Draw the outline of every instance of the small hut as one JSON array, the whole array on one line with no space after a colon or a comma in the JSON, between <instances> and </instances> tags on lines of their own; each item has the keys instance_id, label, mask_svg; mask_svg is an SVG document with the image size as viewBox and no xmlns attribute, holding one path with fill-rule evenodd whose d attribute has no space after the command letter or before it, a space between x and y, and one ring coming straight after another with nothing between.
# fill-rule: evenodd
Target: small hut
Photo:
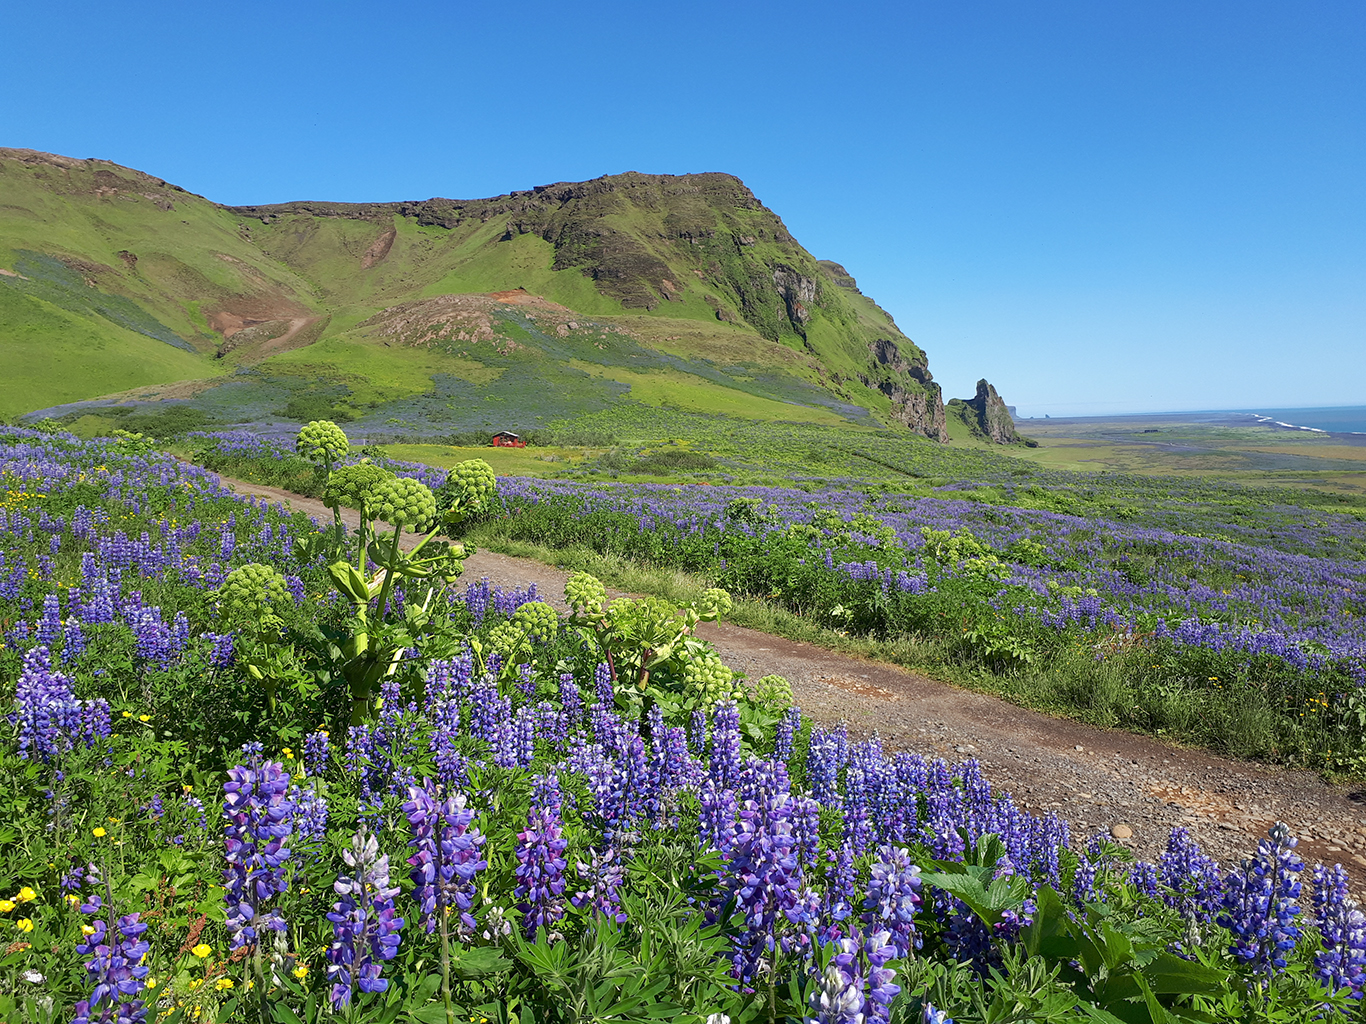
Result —
<instances>
[{"instance_id":1,"label":"small hut","mask_svg":"<svg viewBox=\"0 0 1366 1024\"><path fill-rule=\"evenodd\" d=\"M525 448L526 442L518 434L508 431L501 431L494 434L491 441L491 447L504 447Z\"/></svg>"}]
</instances>

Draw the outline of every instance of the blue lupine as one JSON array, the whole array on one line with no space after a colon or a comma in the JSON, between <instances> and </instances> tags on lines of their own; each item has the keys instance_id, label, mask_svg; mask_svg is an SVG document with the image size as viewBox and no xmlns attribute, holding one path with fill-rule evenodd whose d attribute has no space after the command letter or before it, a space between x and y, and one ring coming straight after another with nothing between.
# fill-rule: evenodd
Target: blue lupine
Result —
<instances>
[{"instance_id":1,"label":"blue lupine","mask_svg":"<svg viewBox=\"0 0 1366 1024\"><path fill-rule=\"evenodd\" d=\"M556 803L546 797L552 788L558 800L558 786L551 786L546 778L538 782L542 792L542 803L531 808L526 827L517 834L514 896L522 913L525 932L528 938L535 939L539 928L545 927L549 933L563 916L564 875L567 863L564 856L568 843L562 836L562 827Z\"/></svg>"},{"instance_id":2,"label":"blue lupine","mask_svg":"<svg viewBox=\"0 0 1366 1024\"><path fill-rule=\"evenodd\" d=\"M409 787L409 799L403 805L413 837L408 844L415 851L407 860L413 869L410 874L415 886L413 895L420 908L420 923L426 932L434 932L445 910L454 909L460 916L460 934L472 937L476 924L471 912L475 888L474 875L488 866L479 849L486 840L474 824L475 812L467 808L465 794L457 793L442 796L428 779L422 785Z\"/></svg>"},{"instance_id":3,"label":"blue lupine","mask_svg":"<svg viewBox=\"0 0 1366 1024\"><path fill-rule=\"evenodd\" d=\"M919 868L912 863L908 849L883 845L878 849L876 862L872 865L862 921L870 933L885 931L889 937L887 941L895 950L895 958L904 958L921 945L922 940L915 927L914 918L921 902Z\"/></svg>"},{"instance_id":4,"label":"blue lupine","mask_svg":"<svg viewBox=\"0 0 1366 1024\"><path fill-rule=\"evenodd\" d=\"M1283 823L1278 822L1269 830L1268 838L1260 841L1255 855L1242 861L1239 869L1229 874L1224 887L1223 909L1216 922L1231 931L1235 939L1228 950L1262 976L1269 977L1286 967L1285 953L1293 948L1301 932L1295 921L1301 910L1295 902L1302 890L1299 876L1304 866L1294 852L1297 842Z\"/></svg>"},{"instance_id":5,"label":"blue lupine","mask_svg":"<svg viewBox=\"0 0 1366 1024\"><path fill-rule=\"evenodd\" d=\"M1315 925L1319 932L1322 949L1315 953L1315 966L1317 975L1332 992L1346 988L1353 999L1361 999L1366 982L1366 917L1349 894L1350 881L1345 870L1339 864L1329 869L1320 863L1313 871L1314 890L1312 900Z\"/></svg>"},{"instance_id":6,"label":"blue lupine","mask_svg":"<svg viewBox=\"0 0 1366 1024\"><path fill-rule=\"evenodd\" d=\"M284 931L286 926L277 908L269 905L272 899L289 888L285 865L291 853L284 845L293 830L294 807L287 795L290 778L279 763L261 760L262 745L258 743L242 747L249 763L230 768L224 788L225 849L227 866L223 874L227 912L226 922L233 949L258 942L262 930Z\"/></svg>"},{"instance_id":7,"label":"blue lupine","mask_svg":"<svg viewBox=\"0 0 1366 1024\"><path fill-rule=\"evenodd\" d=\"M340 897L326 916L333 925L333 940L326 953L328 961L327 976L332 983L330 998L335 1010L351 1003L355 989L368 993L387 991L389 982L381 976L383 962L397 955L404 918L397 915L392 898L400 892L398 886L391 886L388 856L379 854L377 839L363 827L353 837L349 848L343 852L343 858L352 875L339 877L333 888Z\"/></svg>"},{"instance_id":8,"label":"blue lupine","mask_svg":"<svg viewBox=\"0 0 1366 1024\"><path fill-rule=\"evenodd\" d=\"M93 986L90 998L77 1002L72 1024L139 1024L147 1018L147 1007L139 997L150 969L141 963L151 947L142 937L148 926L140 922L138 912L114 920L94 919L91 924L92 932L75 946L78 953L92 958L84 964Z\"/></svg>"}]
</instances>

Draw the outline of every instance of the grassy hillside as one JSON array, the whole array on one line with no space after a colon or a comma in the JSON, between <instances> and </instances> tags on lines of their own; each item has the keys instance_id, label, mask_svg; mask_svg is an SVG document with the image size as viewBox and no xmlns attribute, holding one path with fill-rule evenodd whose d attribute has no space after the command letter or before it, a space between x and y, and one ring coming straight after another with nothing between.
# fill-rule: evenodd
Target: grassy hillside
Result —
<instances>
[{"instance_id":1,"label":"grassy hillside","mask_svg":"<svg viewBox=\"0 0 1366 1024\"><path fill-rule=\"evenodd\" d=\"M574 420L622 402L768 421L894 426L945 441L942 400L923 354L838 264L816 261L738 179L728 175L618 175L481 200L348 204L306 202L227 209L141 172L98 161L0 149L0 316L0 354L20 368L1 396L0 413L11 415L172 381L200 379L206 384L133 396L177 399L222 423L266 423L335 414L365 432L430 434L488 427L525 430Z\"/></svg>"}]
</instances>

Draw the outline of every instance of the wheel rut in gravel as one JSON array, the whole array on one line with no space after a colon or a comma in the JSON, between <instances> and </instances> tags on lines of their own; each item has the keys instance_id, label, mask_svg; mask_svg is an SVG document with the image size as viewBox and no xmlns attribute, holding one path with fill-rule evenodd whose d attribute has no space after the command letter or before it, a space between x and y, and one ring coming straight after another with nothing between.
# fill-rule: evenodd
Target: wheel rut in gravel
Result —
<instances>
[{"instance_id":1,"label":"wheel rut in gravel","mask_svg":"<svg viewBox=\"0 0 1366 1024\"><path fill-rule=\"evenodd\" d=\"M890 665L857 658L733 625L705 623L697 632L715 645L725 663L753 678L772 672L788 677L802 710L821 723L847 722L852 735L880 734L885 750L903 749L952 761L976 757L993 786L1013 793L1018 804L1036 813L1055 811L1071 823L1075 841L1102 830L1146 860L1158 856L1172 826L1183 825L1225 866L1250 853L1274 821L1286 821L1300 841L1298 851L1306 862L1343 863L1357 892L1366 891L1366 793L1329 785L1315 775L1227 759L1207 752L1171 746L1150 737L1055 718ZM563 585L569 572L536 561L480 551L465 562L467 578L485 577L506 589L536 585L541 598L564 612ZM223 478L237 493L283 502L324 522L333 515L321 502L286 491ZM358 525L356 513L343 510L349 527Z\"/></svg>"}]
</instances>

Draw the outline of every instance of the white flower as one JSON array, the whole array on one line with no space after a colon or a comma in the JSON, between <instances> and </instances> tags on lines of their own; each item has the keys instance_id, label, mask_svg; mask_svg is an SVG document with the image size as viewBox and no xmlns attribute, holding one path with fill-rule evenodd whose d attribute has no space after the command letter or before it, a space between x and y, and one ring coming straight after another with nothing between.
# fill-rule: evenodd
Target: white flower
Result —
<instances>
[{"instance_id":1,"label":"white flower","mask_svg":"<svg viewBox=\"0 0 1366 1024\"><path fill-rule=\"evenodd\" d=\"M31 984L42 984L45 980L44 975L35 970L29 969L22 972L21 976L23 980Z\"/></svg>"}]
</instances>

